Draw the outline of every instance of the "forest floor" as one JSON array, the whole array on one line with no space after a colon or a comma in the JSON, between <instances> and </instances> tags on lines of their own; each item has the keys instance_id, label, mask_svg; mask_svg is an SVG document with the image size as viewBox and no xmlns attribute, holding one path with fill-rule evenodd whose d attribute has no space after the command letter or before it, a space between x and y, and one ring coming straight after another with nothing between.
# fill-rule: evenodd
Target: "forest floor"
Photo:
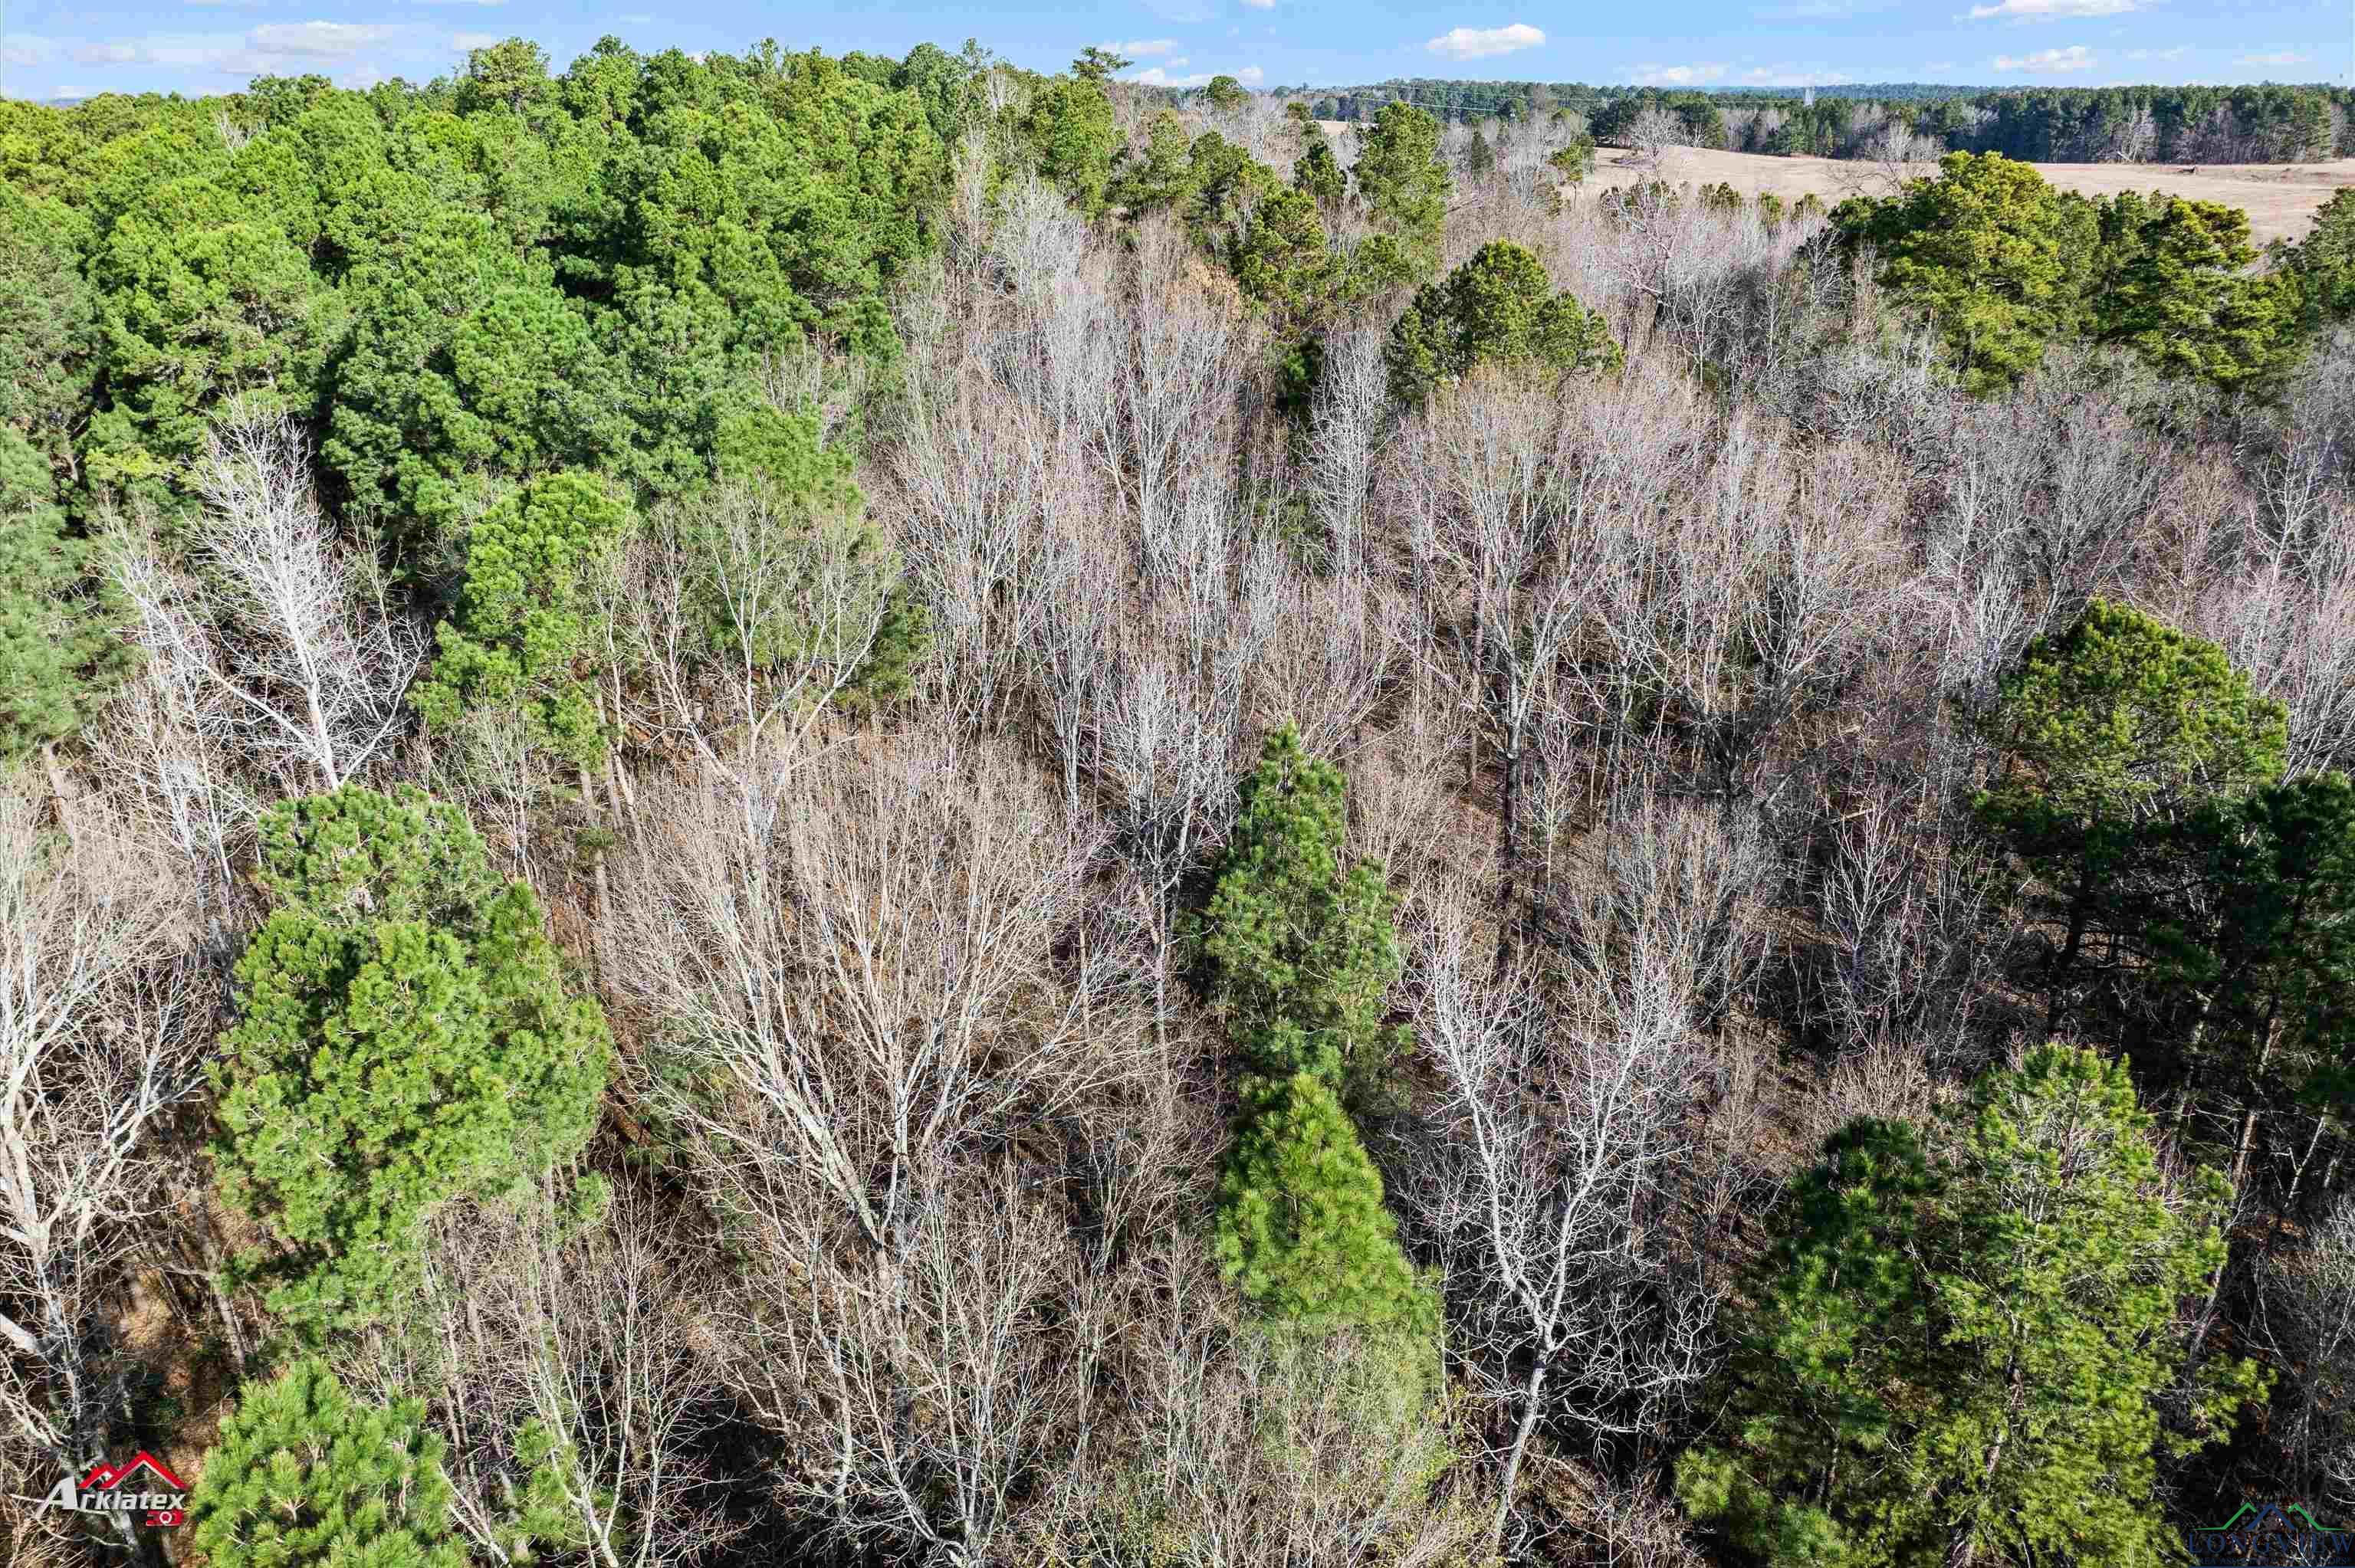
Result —
<instances>
[{"instance_id":1,"label":"forest floor","mask_svg":"<svg viewBox=\"0 0 2355 1568\"><path fill-rule=\"evenodd\" d=\"M2054 185L2094 198L2132 190L2157 190L2185 198L2224 203L2248 213L2254 244L2303 238L2316 210L2339 189L2355 186L2355 158L2299 164L2201 165L2195 174L2182 174L2179 164L2039 164L2039 172ZM1672 185L1725 183L1746 196L1771 191L1789 202L1811 192L1829 206L1851 195L1885 193L1899 175L1935 174L1929 165L1908 167L1803 156L1784 157L1678 147L1667 150L1657 171L1636 166L1627 150L1601 148L1591 187L1615 188L1656 177Z\"/></svg>"}]
</instances>

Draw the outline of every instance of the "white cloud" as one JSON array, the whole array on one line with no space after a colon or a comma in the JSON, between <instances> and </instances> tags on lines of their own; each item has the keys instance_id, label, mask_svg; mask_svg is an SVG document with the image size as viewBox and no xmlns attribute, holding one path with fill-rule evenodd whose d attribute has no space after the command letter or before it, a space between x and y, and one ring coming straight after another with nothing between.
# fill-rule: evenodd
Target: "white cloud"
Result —
<instances>
[{"instance_id":1,"label":"white cloud","mask_svg":"<svg viewBox=\"0 0 2355 1568\"><path fill-rule=\"evenodd\" d=\"M1992 69L2000 71L2019 71L2035 74L2062 74L2090 69L2096 64L2095 58L2084 45L2042 50L2022 57L1998 56L1992 62Z\"/></svg>"},{"instance_id":2,"label":"white cloud","mask_svg":"<svg viewBox=\"0 0 2355 1568\"><path fill-rule=\"evenodd\" d=\"M1098 47L1110 53L1135 59L1149 59L1169 55L1178 48L1178 40L1167 38L1101 43Z\"/></svg>"},{"instance_id":3,"label":"white cloud","mask_svg":"<svg viewBox=\"0 0 2355 1568\"><path fill-rule=\"evenodd\" d=\"M1679 66L1641 65L1633 69L1629 78L1633 85L1657 87L1688 87L1719 80L1725 76L1728 68L1720 62Z\"/></svg>"},{"instance_id":4,"label":"white cloud","mask_svg":"<svg viewBox=\"0 0 2355 1568\"><path fill-rule=\"evenodd\" d=\"M252 58L240 36L157 36L81 45L73 49L73 58L79 63L97 65L141 65L212 69L227 69L231 60Z\"/></svg>"},{"instance_id":5,"label":"white cloud","mask_svg":"<svg viewBox=\"0 0 2355 1568\"><path fill-rule=\"evenodd\" d=\"M470 53L476 49L491 48L504 41L507 35L491 32L462 31L453 35L451 41L453 48Z\"/></svg>"},{"instance_id":6,"label":"white cloud","mask_svg":"<svg viewBox=\"0 0 2355 1568\"><path fill-rule=\"evenodd\" d=\"M1753 68L1742 73L1741 79L1744 85L1773 87L1819 87L1847 84L1855 79L1847 75L1835 72L1811 72L1794 67Z\"/></svg>"},{"instance_id":7,"label":"white cloud","mask_svg":"<svg viewBox=\"0 0 2355 1568\"><path fill-rule=\"evenodd\" d=\"M1199 72L1174 77L1166 67L1153 67L1122 79L1140 84L1182 89L1205 87L1220 74L1231 75L1242 86L1254 88L1264 80L1264 70L1258 67L1246 67L1229 72ZM1171 62L1173 66L1186 63L1183 59Z\"/></svg>"},{"instance_id":8,"label":"white cloud","mask_svg":"<svg viewBox=\"0 0 2355 1568\"><path fill-rule=\"evenodd\" d=\"M41 65L55 56L58 48L52 40L29 34L0 34L0 65L27 68Z\"/></svg>"},{"instance_id":9,"label":"white cloud","mask_svg":"<svg viewBox=\"0 0 2355 1568\"><path fill-rule=\"evenodd\" d=\"M2138 0L1998 0L1997 4L1974 5L1968 13L1968 19L2001 17L2016 21L2027 21L2094 17L2122 14L2138 9Z\"/></svg>"},{"instance_id":10,"label":"white cloud","mask_svg":"<svg viewBox=\"0 0 2355 1568\"><path fill-rule=\"evenodd\" d=\"M389 26L314 21L287 24L267 24L255 27L249 36L249 45L258 52L325 59L344 59L390 41L400 30Z\"/></svg>"},{"instance_id":11,"label":"white cloud","mask_svg":"<svg viewBox=\"0 0 2355 1568\"><path fill-rule=\"evenodd\" d=\"M1517 23L1500 27L1479 29L1459 26L1426 43L1428 52L1454 60L1465 61L1499 56L1546 43L1544 32L1526 24Z\"/></svg>"},{"instance_id":12,"label":"white cloud","mask_svg":"<svg viewBox=\"0 0 2355 1568\"><path fill-rule=\"evenodd\" d=\"M1244 0L1245 5L1261 9L1273 9L1276 0Z\"/></svg>"},{"instance_id":13,"label":"white cloud","mask_svg":"<svg viewBox=\"0 0 2355 1568\"><path fill-rule=\"evenodd\" d=\"M2164 49L2143 48L2126 51L2122 58L2129 61L2172 61L2182 58L2190 51L2187 46L2179 46Z\"/></svg>"},{"instance_id":14,"label":"white cloud","mask_svg":"<svg viewBox=\"0 0 2355 1568\"><path fill-rule=\"evenodd\" d=\"M103 90L86 87L60 85L52 89L48 100L53 102L75 102L97 96Z\"/></svg>"},{"instance_id":15,"label":"white cloud","mask_svg":"<svg viewBox=\"0 0 2355 1568\"><path fill-rule=\"evenodd\" d=\"M652 14L624 14L615 18L620 24L636 26L650 25L655 20Z\"/></svg>"},{"instance_id":16,"label":"white cloud","mask_svg":"<svg viewBox=\"0 0 2355 1568\"><path fill-rule=\"evenodd\" d=\"M71 58L81 64L103 66L136 66L245 78L327 69L342 81L356 82L377 78L382 62L359 58L386 48L415 55L433 42L419 29L403 25L311 22L261 25L244 34L161 34L82 44L71 49Z\"/></svg>"},{"instance_id":17,"label":"white cloud","mask_svg":"<svg viewBox=\"0 0 2355 1568\"><path fill-rule=\"evenodd\" d=\"M1187 67L1190 62L1189 58L1181 56L1174 58L1168 61L1169 68L1176 69Z\"/></svg>"},{"instance_id":18,"label":"white cloud","mask_svg":"<svg viewBox=\"0 0 2355 1568\"><path fill-rule=\"evenodd\" d=\"M2276 68L2288 67L2305 63L2310 57L2303 53L2285 50L2264 53L2251 53L2239 57L2238 63L2243 66Z\"/></svg>"}]
</instances>

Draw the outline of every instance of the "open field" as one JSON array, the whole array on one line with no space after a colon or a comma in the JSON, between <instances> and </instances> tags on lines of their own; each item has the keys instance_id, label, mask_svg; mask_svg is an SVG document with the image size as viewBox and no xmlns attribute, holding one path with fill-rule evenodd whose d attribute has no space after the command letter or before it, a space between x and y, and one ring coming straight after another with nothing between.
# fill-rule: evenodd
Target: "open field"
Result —
<instances>
[{"instance_id":1,"label":"open field","mask_svg":"<svg viewBox=\"0 0 2355 1568\"><path fill-rule=\"evenodd\" d=\"M2201 166L2196 175L2180 174L2179 165L2113 164L2038 164L2041 173L2054 184L2093 197L2129 190L2161 190L2179 196L2226 203L2248 212L2254 243L2303 237L2316 210L2338 189L2355 185L2355 158L2318 164ZM1800 156L1785 157L1682 148L1668 149L1656 172L1628 166L1629 152L1604 147L1592 182L1600 189L1624 185L1656 176L1673 184L1728 184L1746 196L1769 191L1792 201L1812 191L1828 205L1850 195L1887 190L1890 176L1879 164Z\"/></svg>"}]
</instances>

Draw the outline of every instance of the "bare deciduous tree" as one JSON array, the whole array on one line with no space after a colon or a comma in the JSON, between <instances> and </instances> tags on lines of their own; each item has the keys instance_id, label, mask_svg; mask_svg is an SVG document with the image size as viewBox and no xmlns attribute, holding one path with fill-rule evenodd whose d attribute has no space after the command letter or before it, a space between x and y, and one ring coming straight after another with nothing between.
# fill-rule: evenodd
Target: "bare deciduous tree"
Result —
<instances>
[{"instance_id":1,"label":"bare deciduous tree","mask_svg":"<svg viewBox=\"0 0 2355 1568\"><path fill-rule=\"evenodd\" d=\"M954 1153L996 1135L1013 1107L1045 1116L1127 1069L1119 1040L1099 1038L1089 1014L1103 982L1084 940L1070 971L1057 969L1054 944L1078 916L1092 840L1072 831L1014 764L992 750L932 744L887 749L867 760L838 754L824 768L772 759L751 794L687 786L654 801L626 914L640 937L620 965L619 982L645 1006L703 1086L662 1097L707 1155L704 1174L724 1203L807 1245L847 1224L868 1246L897 1254L939 1189Z\"/></svg>"},{"instance_id":2,"label":"bare deciduous tree","mask_svg":"<svg viewBox=\"0 0 2355 1568\"><path fill-rule=\"evenodd\" d=\"M1631 122L1627 134L1632 162L1646 169L1657 169L1668 148L1687 143L1690 138L1680 118L1671 111L1658 107L1648 107L1638 112Z\"/></svg>"},{"instance_id":3,"label":"bare deciduous tree","mask_svg":"<svg viewBox=\"0 0 2355 1568\"><path fill-rule=\"evenodd\" d=\"M112 576L136 613L132 631L149 657L144 678L173 689L179 716L218 738L225 748L272 768L288 789L335 788L367 766L403 719L402 698L424 655L423 634L388 599L388 586L370 552L337 541L314 490L310 445L291 418L278 415L236 420L211 433L197 484L206 504L189 522L189 572L168 567L151 526L120 523L111 537Z\"/></svg>"},{"instance_id":4,"label":"bare deciduous tree","mask_svg":"<svg viewBox=\"0 0 2355 1568\"><path fill-rule=\"evenodd\" d=\"M1161 1545L1169 1557L1214 1568L1344 1568L1370 1560L1417 1566L1461 1561L1481 1528L1472 1512L1433 1494L1434 1483L1453 1458L1455 1422L1445 1405L1403 1411L1382 1399L1380 1361L1399 1350L1336 1334L1301 1343L1241 1319L1235 1298L1188 1239L1167 1239L1149 1259L1118 1360L1126 1395L1091 1434L1092 1464L1064 1470L1029 1533L1036 1549L1025 1561L1119 1561L1143 1538Z\"/></svg>"},{"instance_id":5,"label":"bare deciduous tree","mask_svg":"<svg viewBox=\"0 0 2355 1568\"><path fill-rule=\"evenodd\" d=\"M511 1558L523 1496L536 1467L551 1484L559 1533L540 1550L572 1549L601 1568L675 1568L701 1559L745 1528L726 1510L709 1457L710 1432L724 1396L710 1374L710 1276L687 1238L644 1194L622 1188L608 1213L584 1224L568 1216L546 1189L447 1221L439 1227L425 1291L408 1321L352 1349L346 1381L382 1399L404 1393L427 1397L432 1422L445 1439L457 1527L485 1561Z\"/></svg>"},{"instance_id":6,"label":"bare deciduous tree","mask_svg":"<svg viewBox=\"0 0 2355 1568\"><path fill-rule=\"evenodd\" d=\"M1712 1365L1715 1292L1665 1240L1664 1168L1689 1154L1679 1133L1705 1052L1696 1050L1689 974L1662 953L1631 955L1612 985L1573 984L1558 999L1526 968L1487 979L1465 908L1441 906L1416 976L1424 999L1421 1032L1442 1073L1438 1128L1409 1199L1447 1266L1452 1344L1479 1394L1496 1405L1510 1434L1499 1447L1498 1502L1487 1530L1489 1554L1502 1551L1524 1463L1541 1424L1651 1447Z\"/></svg>"},{"instance_id":7,"label":"bare deciduous tree","mask_svg":"<svg viewBox=\"0 0 2355 1568\"><path fill-rule=\"evenodd\" d=\"M1764 903L1774 864L1755 817L1738 811L1731 819L1684 803L1652 800L1632 791L1614 800L1604 822L1585 844L1590 858L1571 876L1555 902L1561 953L1575 975L1602 996L1657 975L1671 980L1702 1027L1714 1029L1744 997L1765 955Z\"/></svg>"},{"instance_id":8,"label":"bare deciduous tree","mask_svg":"<svg viewBox=\"0 0 2355 1568\"><path fill-rule=\"evenodd\" d=\"M1381 359L1382 335L1369 327L1329 339L1315 396L1306 481L1327 537L1334 576L1344 580L1360 572L1390 415L1387 387Z\"/></svg>"},{"instance_id":9,"label":"bare deciduous tree","mask_svg":"<svg viewBox=\"0 0 2355 1568\"><path fill-rule=\"evenodd\" d=\"M115 1348L106 1300L165 1212L169 1161L155 1145L160 1121L197 1088L203 1031L213 1016L200 969L174 960L172 880L96 822L69 849L44 842L37 803L0 789L0 1447L45 1490L61 1476L78 1480L106 1452L135 1367ZM110 1519L123 1550L138 1549L129 1517Z\"/></svg>"},{"instance_id":10,"label":"bare deciduous tree","mask_svg":"<svg viewBox=\"0 0 2355 1568\"><path fill-rule=\"evenodd\" d=\"M1114 847L1132 869L1155 953L1155 1012L1156 1040L1167 1038L1168 992L1182 885L1198 863L1223 840L1231 811L1236 759L1242 741L1243 664L1230 656L1194 662L1146 637L1114 649L1099 719L1103 777L1114 791Z\"/></svg>"},{"instance_id":11,"label":"bare deciduous tree","mask_svg":"<svg viewBox=\"0 0 2355 1568\"><path fill-rule=\"evenodd\" d=\"M842 696L874 654L901 576L899 562L859 517L837 514L826 503L781 498L757 487L725 483L688 504L657 511L632 543L627 570L613 580L606 620L620 645L615 651L655 694L654 732L717 759L713 737L733 735L754 756L773 727L790 727L787 747L798 744Z\"/></svg>"},{"instance_id":12,"label":"bare deciduous tree","mask_svg":"<svg viewBox=\"0 0 2355 1568\"><path fill-rule=\"evenodd\" d=\"M1195 493L1206 484L1221 496L1231 477L1229 465L1197 461L1204 444L1218 444L1232 419L1245 366L1257 349L1257 336L1231 291L1209 287L1185 231L1171 220L1156 218L1139 227L1135 273L1128 278L1124 355L1119 366L1119 422L1098 425L1101 458L1138 524L1141 569L1149 580L1177 567L1188 554L1186 535L1213 500Z\"/></svg>"},{"instance_id":13,"label":"bare deciduous tree","mask_svg":"<svg viewBox=\"0 0 2355 1568\"><path fill-rule=\"evenodd\" d=\"M1950 1039L1966 1030L1992 959L1977 934L1987 928L1992 881L1963 848L1919 842L1888 802L1867 800L1838 825L1829 864L1817 883L1817 906L1829 959L1823 1006L1836 1038L1850 1043L1901 1033Z\"/></svg>"},{"instance_id":14,"label":"bare deciduous tree","mask_svg":"<svg viewBox=\"0 0 2355 1568\"><path fill-rule=\"evenodd\" d=\"M1001 1562L998 1542L1016 1530L1020 1496L1056 1472L1080 1441L1070 1425L1088 1397L1100 1335L1091 1330L1087 1277L1062 1218L1035 1202L1008 1169L994 1182L938 1193L912 1215L894 1253L836 1256L818 1245L798 1251L771 1228L754 1232L746 1301L718 1370L763 1423L794 1439L776 1489L843 1543L928 1553L953 1564Z\"/></svg>"}]
</instances>

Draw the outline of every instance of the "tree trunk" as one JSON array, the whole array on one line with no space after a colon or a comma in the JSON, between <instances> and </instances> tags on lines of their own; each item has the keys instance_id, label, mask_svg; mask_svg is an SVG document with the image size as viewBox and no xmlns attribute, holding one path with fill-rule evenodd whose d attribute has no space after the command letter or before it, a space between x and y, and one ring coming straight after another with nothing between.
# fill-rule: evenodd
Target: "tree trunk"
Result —
<instances>
[{"instance_id":1,"label":"tree trunk","mask_svg":"<svg viewBox=\"0 0 2355 1568\"><path fill-rule=\"evenodd\" d=\"M2269 1262L2273 1255L2284 1223L2294 1211L2300 1186L2315 1155L2328 1118L2327 1113L2318 1113L2304 1154L2292 1162L2292 1179L2280 1202L2275 1205L2266 1232L2263 1256Z\"/></svg>"},{"instance_id":2,"label":"tree trunk","mask_svg":"<svg viewBox=\"0 0 2355 1568\"><path fill-rule=\"evenodd\" d=\"M1525 1391L1525 1408L1508 1455L1502 1477L1497 1509L1489 1534L1487 1559L1492 1562L1499 1560L1502 1538L1513 1507L1518 1474L1540 1416L1542 1393L1548 1375L1548 1361L1542 1353L1537 1359Z\"/></svg>"},{"instance_id":3,"label":"tree trunk","mask_svg":"<svg viewBox=\"0 0 2355 1568\"><path fill-rule=\"evenodd\" d=\"M40 757L46 780L49 788L53 810L59 828L70 848L74 844L73 798L62 769L57 759L53 745L46 743L40 747Z\"/></svg>"},{"instance_id":4,"label":"tree trunk","mask_svg":"<svg viewBox=\"0 0 2355 1568\"><path fill-rule=\"evenodd\" d=\"M1970 1568L1978 1554L1968 1516L1955 1524L1947 1553L1947 1568ZM1982 1470L1982 1499L1991 1485L2009 1436L2009 1426L1998 1433ZM2010 1382L2010 1401L2016 1409L2023 1383L2023 1372L2015 1361Z\"/></svg>"},{"instance_id":5,"label":"tree trunk","mask_svg":"<svg viewBox=\"0 0 2355 1568\"><path fill-rule=\"evenodd\" d=\"M587 859L593 891L592 903L588 916L598 989L602 991L610 969L605 925L609 889L604 849L601 845L589 850ZM592 829L601 826L593 779L585 764L577 769L581 799Z\"/></svg>"},{"instance_id":6,"label":"tree trunk","mask_svg":"<svg viewBox=\"0 0 2355 1568\"><path fill-rule=\"evenodd\" d=\"M1507 960L1514 923L1513 915L1520 861L1518 825L1521 751L1518 736L1510 736L1501 760L1503 771L1501 784L1502 821L1499 846L1499 884L1497 916L1498 928L1497 959L1500 971Z\"/></svg>"},{"instance_id":7,"label":"tree trunk","mask_svg":"<svg viewBox=\"0 0 2355 1568\"><path fill-rule=\"evenodd\" d=\"M334 754L334 745L325 722L315 687L305 692L306 714L317 754L314 759L325 790L331 792L339 789L342 781Z\"/></svg>"},{"instance_id":8,"label":"tree trunk","mask_svg":"<svg viewBox=\"0 0 2355 1568\"><path fill-rule=\"evenodd\" d=\"M619 752L621 705L619 673L614 673L615 691L613 705L609 713L606 707L603 691L599 688L600 721L613 728L613 743L608 747L606 756L606 775L610 804L618 810L625 810L634 813L636 806L634 790L619 761Z\"/></svg>"},{"instance_id":9,"label":"tree trunk","mask_svg":"<svg viewBox=\"0 0 2355 1568\"><path fill-rule=\"evenodd\" d=\"M2262 1114L2254 1104L2248 1104L2244 1109L2230 1177L2236 1205L2243 1187L2250 1151ZM2190 1348L2190 1356L2196 1359L2213 1319L2221 1292L2222 1278L2229 1263L2229 1256L2213 1274ZM2279 1032L2277 1022L2269 1028L2250 1083L2262 1082L2275 1050Z\"/></svg>"},{"instance_id":10,"label":"tree trunk","mask_svg":"<svg viewBox=\"0 0 2355 1568\"><path fill-rule=\"evenodd\" d=\"M2090 872L2081 872L2079 885L2072 902L2068 934L2062 948L2055 957L2050 979L2051 992L2048 1005L2047 1034L2057 1033L2064 1010L2062 987L2080 953L2090 916Z\"/></svg>"},{"instance_id":11,"label":"tree trunk","mask_svg":"<svg viewBox=\"0 0 2355 1568\"><path fill-rule=\"evenodd\" d=\"M2205 1031L2213 1004L2213 992L2202 996L2200 1009L2183 1054L2181 1065L2183 1077L2178 1091L2169 1126L2170 1136L2179 1139L2192 1094L2193 1080L2197 1070L2198 1054L2204 1041Z\"/></svg>"},{"instance_id":12,"label":"tree trunk","mask_svg":"<svg viewBox=\"0 0 2355 1568\"><path fill-rule=\"evenodd\" d=\"M2236 1193L2242 1185L2261 1111L2253 1102L2245 1108L2230 1178ZM2268 1026L2264 1043L2251 1079L2252 1086L2263 1083L2277 1044L2280 1026L2276 1021Z\"/></svg>"}]
</instances>

